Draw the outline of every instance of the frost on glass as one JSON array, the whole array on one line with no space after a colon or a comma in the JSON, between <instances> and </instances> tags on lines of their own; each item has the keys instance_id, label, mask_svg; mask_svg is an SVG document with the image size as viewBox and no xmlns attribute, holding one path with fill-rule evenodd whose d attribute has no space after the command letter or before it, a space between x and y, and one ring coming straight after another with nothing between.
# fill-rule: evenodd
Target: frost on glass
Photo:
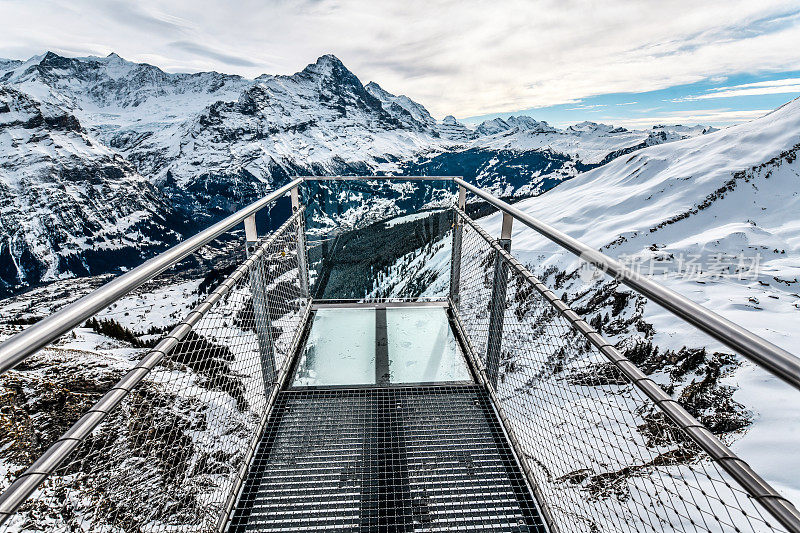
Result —
<instances>
[{"instance_id":1,"label":"frost on glass","mask_svg":"<svg viewBox=\"0 0 800 533\"><path fill-rule=\"evenodd\" d=\"M388 348L390 377L391 383L443 382L453 381L466 381L471 379L466 363L450 326L444 307L399 307L387 309Z\"/></svg>"},{"instance_id":2,"label":"frost on glass","mask_svg":"<svg viewBox=\"0 0 800 533\"><path fill-rule=\"evenodd\" d=\"M305 348L302 354L294 382L294 386L369 384L375 384L375 309L321 309L316 312Z\"/></svg>"}]
</instances>

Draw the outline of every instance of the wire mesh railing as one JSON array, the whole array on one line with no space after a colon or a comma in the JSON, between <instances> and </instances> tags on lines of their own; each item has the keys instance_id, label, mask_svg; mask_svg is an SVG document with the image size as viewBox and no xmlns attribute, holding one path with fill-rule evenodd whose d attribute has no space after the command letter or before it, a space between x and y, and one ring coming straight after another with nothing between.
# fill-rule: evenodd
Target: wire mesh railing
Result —
<instances>
[{"instance_id":1,"label":"wire mesh railing","mask_svg":"<svg viewBox=\"0 0 800 533\"><path fill-rule=\"evenodd\" d=\"M459 211L458 217L464 224L461 236L458 311L463 327L486 379L523 456L534 487L554 531L785 531L756 498L695 442L687 428L676 423L671 416L682 410L664 394L657 403L642 389L658 387L641 373L632 380L636 368L606 342L475 223ZM493 308L497 275L508 279L504 298Z\"/></svg>"},{"instance_id":2,"label":"wire mesh railing","mask_svg":"<svg viewBox=\"0 0 800 533\"><path fill-rule=\"evenodd\" d=\"M249 258L220 283L188 316L138 362L120 365L122 379L96 383L105 393L97 404L82 406L87 412L28 469L19 473L8 494L13 494L0 504L6 520L1 531L213 531L219 529L232 505L280 379L285 374L289 353L310 306L301 289L297 242L298 230L302 227L302 210L298 211L278 231L256 243ZM2 377L18 381L22 391L31 373L37 373L36 356Z\"/></svg>"},{"instance_id":3,"label":"wire mesh railing","mask_svg":"<svg viewBox=\"0 0 800 533\"><path fill-rule=\"evenodd\" d=\"M310 179L305 182L301 192L306 211L306 225L308 236L308 255L311 272L311 293L317 299L345 299L380 298L391 294L397 297L412 297L426 289L426 279L417 275L418 283L406 283L407 274L419 269L420 263L437 252L431 248L437 244L445 254L449 254L449 246L441 240L449 228L449 213L455 189L451 180L432 177L424 179L409 179L399 176L394 178Z\"/></svg>"},{"instance_id":4,"label":"wire mesh railing","mask_svg":"<svg viewBox=\"0 0 800 533\"><path fill-rule=\"evenodd\" d=\"M109 351L101 362L65 357L53 364L53 354L45 350L35 356L17 340L0 389L0 430L15 433L13 440L0 436L4 461L0 466L0 531L208 531L224 529L246 474L312 307L308 293L322 286L321 296L360 299L440 299L449 292L462 335L505 429L551 531L799 531L796 510L699 422L703 403L680 406L508 253L511 217L503 227L503 240L493 240L462 209L434 210L356 230L305 260L305 222L296 181L272 194L292 193L293 216L267 239L255 240L254 208L235 216L237 225L246 219L249 257L241 265L232 262L204 280L196 308L152 349L136 338L138 352ZM34 401L26 395L32 381L51 390ZM69 392L52 372L75 374ZM151 302L160 289L153 273L147 286ZM100 333L115 325L95 320L91 328ZM49 424L47 416L64 416L68 424ZM408 185L390 184L412 201ZM459 206L464 208L465 186L460 184ZM95 298L93 305L121 299ZM151 342L165 332L153 330ZM393 228L393 239L380 234Z\"/></svg>"}]
</instances>

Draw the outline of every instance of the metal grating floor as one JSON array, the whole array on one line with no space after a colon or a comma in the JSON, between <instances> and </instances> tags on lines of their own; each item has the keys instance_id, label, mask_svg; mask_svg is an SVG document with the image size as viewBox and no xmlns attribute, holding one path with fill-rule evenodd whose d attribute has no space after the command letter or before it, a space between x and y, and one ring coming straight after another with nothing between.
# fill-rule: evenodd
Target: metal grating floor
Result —
<instances>
[{"instance_id":1,"label":"metal grating floor","mask_svg":"<svg viewBox=\"0 0 800 533\"><path fill-rule=\"evenodd\" d=\"M347 531L366 532L449 531L460 530L522 532L546 530L486 393L477 385L289 390L280 393L273 414L258 449L228 531Z\"/></svg>"}]
</instances>

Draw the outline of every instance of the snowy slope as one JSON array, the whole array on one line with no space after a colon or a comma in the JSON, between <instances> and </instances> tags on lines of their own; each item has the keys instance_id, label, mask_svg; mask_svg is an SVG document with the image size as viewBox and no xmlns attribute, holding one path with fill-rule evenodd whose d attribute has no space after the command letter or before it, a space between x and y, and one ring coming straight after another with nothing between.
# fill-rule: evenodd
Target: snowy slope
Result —
<instances>
[{"instance_id":1,"label":"snowy slope","mask_svg":"<svg viewBox=\"0 0 800 533\"><path fill-rule=\"evenodd\" d=\"M473 130L468 130L452 117L447 117L439 128L442 137L452 140L455 144L444 149L432 150L403 165L404 174L459 175L497 195L524 197L539 194L581 173L643 148L705 134L715 130L699 126L657 126L650 130L632 130L589 122L585 122L563 129L556 128L527 116L513 116L506 119L498 118L483 122Z\"/></svg>"},{"instance_id":2,"label":"snowy slope","mask_svg":"<svg viewBox=\"0 0 800 533\"><path fill-rule=\"evenodd\" d=\"M800 220L794 220L800 198L800 183L795 153L800 149L800 101L796 100L757 120L710 134L666 145L651 147L619 159L564 183L540 197L520 202L519 207L575 237L614 256L651 252L657 254L687 252L700 249L730 253L762 253L763 282L785 287L795 281L800 273L792 264L791 253L800 253L800 241L796 238ZM551 252L556 246L526 231L524 239L515 245ZM784 280L776 283L774 275ZM653 244L658 250L648 250Z\"/></svg>"},{"instance_id":3,"label":"snowy slope","mask_svg":"<svg viewBox=\"0 0 800 533\"><path fill-rule=\"evenodd\" d=\"M407 113L417 124L422 124L433 130L437 128L437 122L423 106L404 95L395 96L382 88L375 82L371 81L364 87L370 94L380 100L382 105L388 112L401 116ZM407 120L408 125L413 125L412 120Z\"/></svg>"},{"instance_id":4,"label":"snowy slope","mask_svg":"<svg viewBox=\"0 0 800 533\"><path fill-rule=\"evenodd\" d=\"M34 283L56 280L65 273L86 274L102 272L115 267L140 263L141 257L177 240L175 215L158 191L123 159L86 132L75 117L56 106L39 102L16 90L0 86L0 294Z\"/></svg>"},{"instance_id":5,"label":"snowy slope","mask_svg":"<svg viewBox=\"0 0 800 533\"><path fill-rule=\"evenodd\" d=\"M541 196L518 203L519 208L644 273L656 264L653 278L796 354L800 353L797 325L800 317L800 163L796 158L800 145L800 100L794 100L760 119L703 136L642 150L572 179ZM743 362L725 382L738 387L733 397L753 412L754 424L733 447L760 472L795 501L800 501L800 485L795 473L800 470L800 461L795 453L800 425L800 395L748 362ZM517 225L512 237L512 250L544 278L577 306L588 299L579 297L580 290L601 282L579 269L574 257L529 229ZM655 343L663 348L700 346L729 351L649 302L644 308L643 319L655 327ZM491 233L499 234L499 217L493 215L482 222ZM692 276L687 263L693 259L703 272ZM567 272L567 283L558 284L555 272Z\"/></svg>"}]
</instances>

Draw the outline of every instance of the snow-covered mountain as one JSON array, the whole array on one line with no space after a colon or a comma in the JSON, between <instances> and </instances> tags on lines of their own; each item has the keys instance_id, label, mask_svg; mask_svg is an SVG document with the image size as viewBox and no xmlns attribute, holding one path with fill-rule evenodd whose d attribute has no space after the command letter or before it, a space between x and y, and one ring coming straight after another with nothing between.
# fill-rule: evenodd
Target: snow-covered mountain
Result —
<instances>
[{"instance_id":1,"label":"snow-covered mountain","mask_svg":"<svg viewBox=\"0 0 800 533\"><path fill-rule=\"evenodd\" d=\"M443 136L459 141L457 145L423 154L407 162L402 167L405 174L421 174L460 175L499 196L520 197L535 195L550 189L562 181L613 160L618 157L646 147L709 133L716 130L706 127L658 126L650 130L630 130L587 121L561 130L527 116L512 116L506 119L497 118L483 122L471 131L450 116L439 126Z\"/></svg>"},{"instance_id":2,"label":"snow-covered mountain","mask_svg":"<svg viewBox=\"0 0 800 533\"><path fill-rule=\"evenodd\" d=\"M536 198L519 202L517 207L634 268L797 355L800 351L797 329L800 310L800 99L796 99L759 119L702 136L640 150L570 180ZM628 330L615 318L604 333L617 340L631 334L645 336L662 349L705 346L710 350L730 351L646 300L634 297L621 285L579 267L573 256L533 231L519 225L512 234L512 251L595 324L604 327L616 291L628 308L622 314L640 318L627 324L650 324ZM734 449L794 501L800 499L795 431L800 421L800 394L752 364L742 361L721 383L737 387L732 397L752 412L753 421L745 436L735 442ZM491 234L500 233L500 218L494 215L481 221Z\"/></svg>"},{"instance_id":3,"label":"snow-covered mountain","mask_svg":"<svg viewBox=\"0 0 800 533\"><path fill-rule=\"evenodd\" d=\"M136 125L143 131L176 121L182 121L216 101L224 99L235 99L239 92L253 83L238 76L209 72L190 74L169 74L152 65L129 62L112 53L106 57L66 58L49 51L41 56L35 56L25 62L0 60L0 83L11 85L39 100L61 106L73 111L78 118L89 126L104 131L103 141L113 138L114 128L130 128Z\"/></svg>"},{"instance_id":4,"label":"snow-covered mountain","mask_svg":"<svg viewBox=\"0 0 800 533\"><path fill-rule=\"evenodd\" d=\"M229 179L228 200L237 203L250 197L250 189L269 187L295 173L366 173L403 172L398 163L468 150L548 151L584 164L596 164L612 152L633 148L648 139L649 131L632 131L588 123L560 130L526 116L486 121L472 131L450 116L438 123L422 105L403 95L395 96L373 82L365 85L334 56L327 54L293 76L264 75L252 80L218 73L168 74L153 66L125 61L114 53L107 57L65 58L50 52L24 62L12 61L0 63L0 83L8 84L39 100L61 106L76 116L97 138L134 164L139 171L156 183L174 183L178 188L201 189L211 176L217 186ZM703 131L684 127L680 134L672 134L668 140L697 134ZM209 194L197 191L204 204ZM584 168L563 173L568 178Z\"/></svg>"},{"instance_id":5,"label":"snow-covered mountain","mask_svg":"<svg viewBox=\"0 0 800 533\"><path fill-rule=\"evenodd\" d=\"M298 174L458 174L507 197L537 194L584 171L641 147L703 133L703 128L663 127L657 131L633 131L585 123L562 131L526 116L488 121L471 130L450 116L437 122L423 106L404 95L395 96L373 82L365 85L333 55L325 55L292 76L261 75L253 81L221 73L169 74L152 65L132 63L117 56L68 58L49 52L26 61L0 60L0 86L13 105L47 110L44 116L61 116L78 126L65 133L59 121L39 120L34 126L8 112L0 144L0 184L7 199L1 219L0 269L3 287L14 287L121 266L112 259L90 259L102 251L130 249L126 239L104 238L99 233L130 235L122 214L100 215L128 204L130 212L142 213L139 224L157 230L162 220L182 218L192 228L208 224ZM82 169L103 183L52 199L52 184L63 169ZM50 213L56 208L65 213L82 213L80 225L53 214L47 230L37 229L35 223L17 224L24 212ZM168 232L158 239L155 232L140 241L135 253L146 254L174 238ZM46 168L30 163L45 152L49 162ZM110 165L119 167L119 173L97 173ZM175 221L171 226L180 232L184 225ZM114 196L126 190L126 202ZM25 187L19 187L21 173L26 176Z\"/></svg>"},{"instance_id":6,"label":"snow-covered mountain","mask_svg":"<svg viewBox=\"0 0 800 533\"><path fill-rule=\"evenodd\" d=\"M477 137L477 133L460 122L456 118L451 115L447 115L439 124L439 131L442 136L455 142L464 142L475 139Z\"/></svg>"},{"instance_id":7,"label":"snow-covered mountain","mask_svg":"<svg viewBox=\"0 0 800 533\"><path fill-rule=\"evenodd\" d=\"M177 192L188 191L203 203L249 201L295 174L371 174L391 170L394 162L406 159L438 142L429 123L418 119L399 104L374 97L373 93L389 98L374 88L370 91L334 56L325 56L293 76L261 76L233 102L218 102L206 108L181 135L179 149L171 149L175 157L152 171L157 183L167 176L177 184ZM167 143L156 137L143 143L160 152ZM206 195L205 190L211 178L218 188L217 196Z\"/></svg>"},{"instance_id":8,"label":"snow-covered mountain","mask_svg":"<svg viewBox=\"0 0 800 533\"><path fill-rule=\"evenodd\" d=\"M182 221L153 185L137 173L127 161L87 133L76 117L55 106L35 100L25 94L6 86L0 86L0 294L32 282L55 279L66 273L85 275L113 267L136 265L146 256L177 240Z\"/></svg>"}]
</instances>

